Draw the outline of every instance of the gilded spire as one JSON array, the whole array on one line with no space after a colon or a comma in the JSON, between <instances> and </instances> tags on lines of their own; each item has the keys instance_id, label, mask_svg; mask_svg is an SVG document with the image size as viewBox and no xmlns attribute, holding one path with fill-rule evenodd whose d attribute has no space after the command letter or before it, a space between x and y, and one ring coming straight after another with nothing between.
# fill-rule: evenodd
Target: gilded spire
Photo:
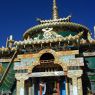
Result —
<instances>
[{"instance_id":1,"label":"gilded spire","mask_svg":"<svg viewBox=\"0 0 95 95\"><path fill-rule=\"evenodd\" d=\"M58 16L58 10L56 2L56 0L53 0L53 20L60 18Z\"/></svg>"}]
</instances>

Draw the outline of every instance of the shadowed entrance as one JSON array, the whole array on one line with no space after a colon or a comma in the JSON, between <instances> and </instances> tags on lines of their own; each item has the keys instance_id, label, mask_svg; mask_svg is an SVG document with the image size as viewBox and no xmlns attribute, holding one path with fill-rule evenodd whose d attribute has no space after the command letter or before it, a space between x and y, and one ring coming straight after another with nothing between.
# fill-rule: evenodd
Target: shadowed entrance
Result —
<instances>
[{"instance_id":1,"label":"shadowed entrance","mask_svg":"<svg viewBox=\"0 0 95 95\"><path fill-rule=\"evenodd\" d=\"M35 66L32 71L32 76L34 76L35 83L35 87L37 88L33 89L36 91L34 91L35 95L66 95L65 90L65 80L63 68L58 64L54 64L54 61L55 59L53 55L49 53L47 53L43 54L40 58L40 65Z\"/></svg>"}]
</instances>

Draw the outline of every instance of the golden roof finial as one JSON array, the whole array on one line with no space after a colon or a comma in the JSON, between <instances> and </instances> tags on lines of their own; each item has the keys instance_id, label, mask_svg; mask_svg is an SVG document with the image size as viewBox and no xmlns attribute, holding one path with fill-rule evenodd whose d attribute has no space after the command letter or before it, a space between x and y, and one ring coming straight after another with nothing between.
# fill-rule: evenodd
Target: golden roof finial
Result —
<instances>
[{"instance_id":1,"label":"golden roof finial","mask_svg":"<svg viewBox=\"0 0 95 95\"><path fill-rule=\"evenodd\" d=\"M56 0L53 0L53 20L60 18L58 16L58 6L57 8Z\"/></svg>"}]
</instances>

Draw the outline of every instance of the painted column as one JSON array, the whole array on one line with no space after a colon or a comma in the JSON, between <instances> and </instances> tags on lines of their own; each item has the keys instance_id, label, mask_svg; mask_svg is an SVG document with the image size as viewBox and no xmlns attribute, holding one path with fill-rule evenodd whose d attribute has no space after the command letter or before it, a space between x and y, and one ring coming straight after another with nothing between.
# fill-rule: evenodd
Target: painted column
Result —
<instances>
[{"instance_id":1,"label":"painted column","mask_svg":"<svg viewBox=\"0 0 95 95\"><path fill-rule=\"evenodd\" d=\"M73 89L73 95L78 95L78 90L77 81L77 77L73 77L72 79Z\"/></svg>"},{"instance_id":2,"label":"painted column","mask_svg":"<svg viewBox=\"0 0 95 95\"><path fill-rule=\"evenodd\" d=\"M78 95L83 95L82 82L82 78L80 78L82 77L78 78Z\"/></svg>"},{"instance_id":3,"label":"painted column","mask_svg":"<svg viewBox=\"0 0 95 95\"><path fill-rule=\"evenodd\" d=\"M57 95L60 95L60 84L58 80L57 83Z\"/></svg>"},{"instance_id":4,"label":"painted column","mask_svg":"<svg viewBox=\"0 0 95 95\"><path fill-rule=\"evenodd\" d=\"M73 90L72 87L73 89L72 82L71 78L70 77L69 80L69 95L73 95Z\"/></svg>"},{"instance_id":5,"label":"painted column","mask_svg":"<svg viewBox=\"0 0 95 95\"><path fill-rule=\"evenodd\" d=\"M78 78L81 77L83 72L82 70L70 70L70 71L69 70L67 76L72 79L72 86L73 86L72 88L73 88L73 95L83 95L82 93L81 94L79 94L78 87L80 87L78 86L80 84L78 83ZM81 89L81 92L82 92L82 89ZM82 86L82 85L81 86ZM82 87L81 87L82 88Z\"/></svg>"},{"instance_id":6,"label":"painted column","mask_svg":"<svg viewBox=\"0 0 95 95\"><path fill-rule=\"evenodd\" d=\"M40 91L40 95L42 95L42 87L43 86L39 85Z\"/></svg>"},{"instance_id":7,"label":"painted column","mask_svg":"<svg viewBox=\"0 0 95 95\"><path fill-rule=\"evenodd\" d=\"M16 74L15 76L17 80L17 90L16 95L25 95L25 80L29 79L28 78L28 77L22 74Z\"/></svg>"},{"instance_id":8,"label":"painted column","mask_svg":"<svg viewBox=\"0 0 95 95\"><path fill-rule=\"evenodd\" d=\"M60 91L61 89L60 94L61 95L66 95L66 81L64 80L61 81L61 86L60 86L61 88Z\"/></svg>"},{"instance_id":9,"label":"painted column","mask_svg":"<svg viewBox=\"0 0 95 95\"><path fill-rule=\"evenodd\" d=\"M66 83L66 95L68 95L68 82L67 77L65 77Z\"/></svg>"}]
</instances>

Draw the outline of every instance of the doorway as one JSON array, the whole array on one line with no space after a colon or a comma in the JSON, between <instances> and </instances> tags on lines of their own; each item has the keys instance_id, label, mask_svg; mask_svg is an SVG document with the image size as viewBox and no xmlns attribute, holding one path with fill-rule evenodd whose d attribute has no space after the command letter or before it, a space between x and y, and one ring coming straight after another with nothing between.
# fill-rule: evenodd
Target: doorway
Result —
<instances>
[{"instance_id":1,"label":"doorway","mask_svg":"<svg viewBox=\"0 0 95 95\"><path fill-rule=\"evenodd\" d=\"M56 77L58 78L54 77L45 77L43 78L36 78L35 81L36 79L35 84L35 95L66 95L66 89L65 84L66 86L65 82L66 84L65 79L65 77ZM40 85L41 83L46 84L41 88L43 89L40 89ZM42 94L39 93L42 92ZM46 87L45 88L45 86L46 86Z\"/></svg>"},{"instance_id":2,"label":"doorway","mask_svg":"<svg viewBox=\"0 0 95 95\"><path fill-rule=\"evenodd\" d=\"M40 60L40 65L35 66L32 71L32 77L34 74L35 83L34 83L35 85L34 92L35 94L33 95L66 95L65 82L65 78L63 72L64 74L63 68L58 64L54 64L55 57L50 53L45 53L40 57L39 62Z\"/></svg>"}]
</instances>

